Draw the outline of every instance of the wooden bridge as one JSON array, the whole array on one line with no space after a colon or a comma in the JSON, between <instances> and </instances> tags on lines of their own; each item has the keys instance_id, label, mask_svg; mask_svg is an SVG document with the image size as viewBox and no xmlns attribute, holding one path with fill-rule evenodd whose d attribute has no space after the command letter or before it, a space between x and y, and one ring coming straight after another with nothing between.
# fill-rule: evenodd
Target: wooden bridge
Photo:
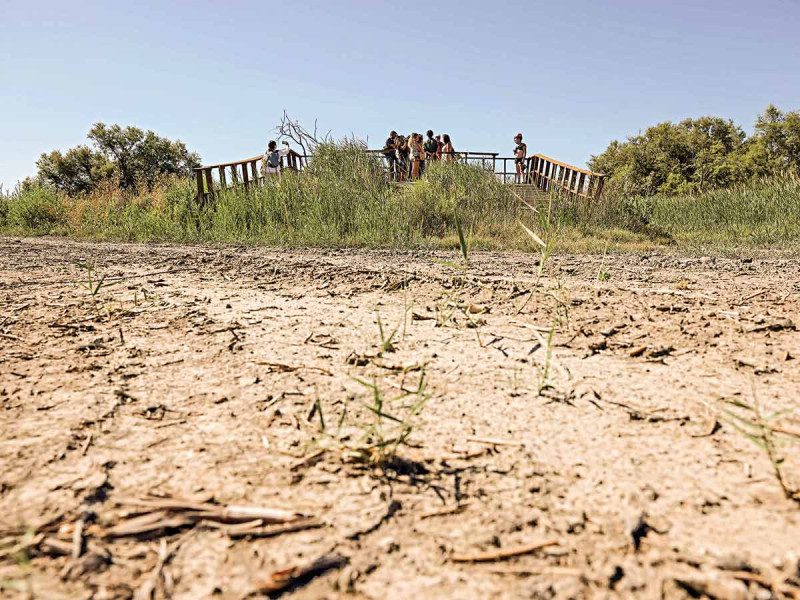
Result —
<instances>
[{"instance_id":1,"label":"wooden bridge","mask_svg":"<svg viewBox=\"0 0 800 600\"><path fill-rule=\"evenodd\" d=\"M501 157L499 153L466 151L457 153L459 162L476 165L494 173L499 180L507 184L512 184L546 192L553 191L588 200L598 200L602 194L606 175L570 165L541 154L535 154L526 158L522 182L516 182L515 157ZM213 199L216 194L225 189L237 186L249 187L262 184L265 178L276 175L263 175L261 169L263 154L253 157L227 163L207 165L194 169L197 189L196 198L202 204ZM303 171L314 156L292 153L281 158L282 168L298 171ZM368 152L382 157L381 150L366 150Z\"/></svg>"}]
</instances>

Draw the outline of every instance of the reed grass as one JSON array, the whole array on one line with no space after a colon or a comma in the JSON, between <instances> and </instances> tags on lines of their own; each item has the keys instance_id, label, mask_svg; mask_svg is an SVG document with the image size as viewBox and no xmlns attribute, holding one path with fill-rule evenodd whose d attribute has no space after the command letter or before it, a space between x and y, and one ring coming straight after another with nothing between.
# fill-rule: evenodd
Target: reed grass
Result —
<instances>
[{"instance_id":1,"label":"reed grass","mask_svg":"<svg viewBox=\"0 0 800 600\"><path fill-rule=\"evenodd\" d=\"M687 249L780 247L795 249L800 247L800 179L791 176L775 177L729 188L687 196L615 197L589 201L541 194L526 205L485 169L456 163L432 163L421 180L402 185L387 182L378 158L365 152L358 141L349 140L321 146L308 168L301 174L287 172L247 191L240 187L220 192L210 206L198 207L192 180L164 179L151 190L125 191L109 186L82 197L67 197L45 187L33 186L0 193L0 232L15 235L57 235L96 240L198 242L300 246L334 246L412 248L485 249L511 249L540 252L540 244L518 225L520 221L547 231L552 250L601 252L620 250L644 250L670 246Z\"/></svg>"}]
</instances>

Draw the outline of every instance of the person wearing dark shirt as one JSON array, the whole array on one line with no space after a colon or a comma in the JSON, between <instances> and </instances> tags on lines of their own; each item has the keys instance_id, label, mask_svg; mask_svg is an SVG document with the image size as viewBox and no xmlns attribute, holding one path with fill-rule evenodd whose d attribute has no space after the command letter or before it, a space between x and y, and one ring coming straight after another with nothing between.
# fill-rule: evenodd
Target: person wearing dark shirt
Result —
<instances>
[{"instance_id":1,"label":"person wearing dark shirt","mask_svg":"<svg viewBox=\"0 0 800 600\"><path fill-rule=\"evenodd\" d=\"M425 156L426 160L436 160L438 151L439 145L437 141L434 137L432 130L428 130L426 133L427 138L424 144Z\"/></svg>"},{"instance_id":2,"label":"person wearing dark shirt","mask_svg":"<svg viewBox=\"0 0 800 600\"><path fill-rule=\"evenodd\" d=\"M410 153L409 142L406 138L400 135L396 138L395 145L396 167L396 181L404 181L409 174L410 163L409 156Z\"/></svg>"},{"instance_id":3,"label":"person wearing dark shirt","mask_svg":"<svg viewBox=\"0 0 800 600\"><path fill-rule=\"evenodd\" d=\"M396 131L391 131L385 143L382 153L387 163L389 180L392 181L396 180L397 176L397 163L396 144L398 135Z\"/></svg>"},{"instance_id":4,"label":"person wearing dark shirt","mask_svg":"<svg viewBox=\"0 0 800 600\"><path fill-rule=\"evenodd\" d=\"M523 141L523 137L521 133L517 133L514 139L516 145L514 151L516 174L516 183L524 183L524 174L525 162L527 155L527 146Z\"/></svg>"}]
</instances>

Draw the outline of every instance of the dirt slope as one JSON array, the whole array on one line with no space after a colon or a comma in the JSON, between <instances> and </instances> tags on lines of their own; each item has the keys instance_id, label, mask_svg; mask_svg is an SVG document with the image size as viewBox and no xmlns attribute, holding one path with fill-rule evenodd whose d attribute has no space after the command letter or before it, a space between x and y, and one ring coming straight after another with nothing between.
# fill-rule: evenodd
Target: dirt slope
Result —
<instances>
[{"instance_id":1,"label":"dirt slope","mask_svg":"<svg viewBox=\"0 0 800 600\"><path fill-rule=\"evenodd\" d=\"M800 265L784 258L726 259L656 255L615 257L557 256L547 263L540 280L535 255L475 254L467 270L446 263L454 255L342 250L284 250L101 244L6 239L0 239L0 589L2 597L108 598L151 597L198 598L240 598L264 589L271 573L334 555L335 567L289 587L286 596L302 598L381 598L754 597L800 597L800 504L788 498L800 482ZM138 534L129 520L145 496L289 510L311 516L313 528L270 536L241 536L221 518L166 511L172 522ZM539 542L546 545L512 558L501 553ZM237 527L273 535L259 522ZM457 562L489 552L487 562Z\"/></svg>"}]
</instances>

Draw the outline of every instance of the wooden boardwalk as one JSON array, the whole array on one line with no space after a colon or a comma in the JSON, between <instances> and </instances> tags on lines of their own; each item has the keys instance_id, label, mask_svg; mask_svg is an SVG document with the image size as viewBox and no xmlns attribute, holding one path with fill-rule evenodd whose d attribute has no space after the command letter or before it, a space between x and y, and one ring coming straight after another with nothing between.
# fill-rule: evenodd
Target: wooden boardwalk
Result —
<instances>
[{"instance_id":1,"label":"wooden boardwalk","mask_svg":"<svg viewBox=\"0 0 800 600\"><path fill-rule=\"evenodd\" d=\"M458 161L478 166L492 172L504 183L517 187L519 195L528 196L528 191L557 192L588 200L597 200L602 196L606 175L564 163L542 154L535 154L525 159L524 182L516 182L515 157L502 157L497 153L468 151L458 153ZM213 199L217 193L230 187L260 185L265 177L261 172L262 154L233 162L205 165L195 169L196 185L196 199L202 204ZM282 158L282 168L301 172L314 157L293 153ZM368 150L367 152L380 155L380 150Z\"/></svg>"}]
</instances>

